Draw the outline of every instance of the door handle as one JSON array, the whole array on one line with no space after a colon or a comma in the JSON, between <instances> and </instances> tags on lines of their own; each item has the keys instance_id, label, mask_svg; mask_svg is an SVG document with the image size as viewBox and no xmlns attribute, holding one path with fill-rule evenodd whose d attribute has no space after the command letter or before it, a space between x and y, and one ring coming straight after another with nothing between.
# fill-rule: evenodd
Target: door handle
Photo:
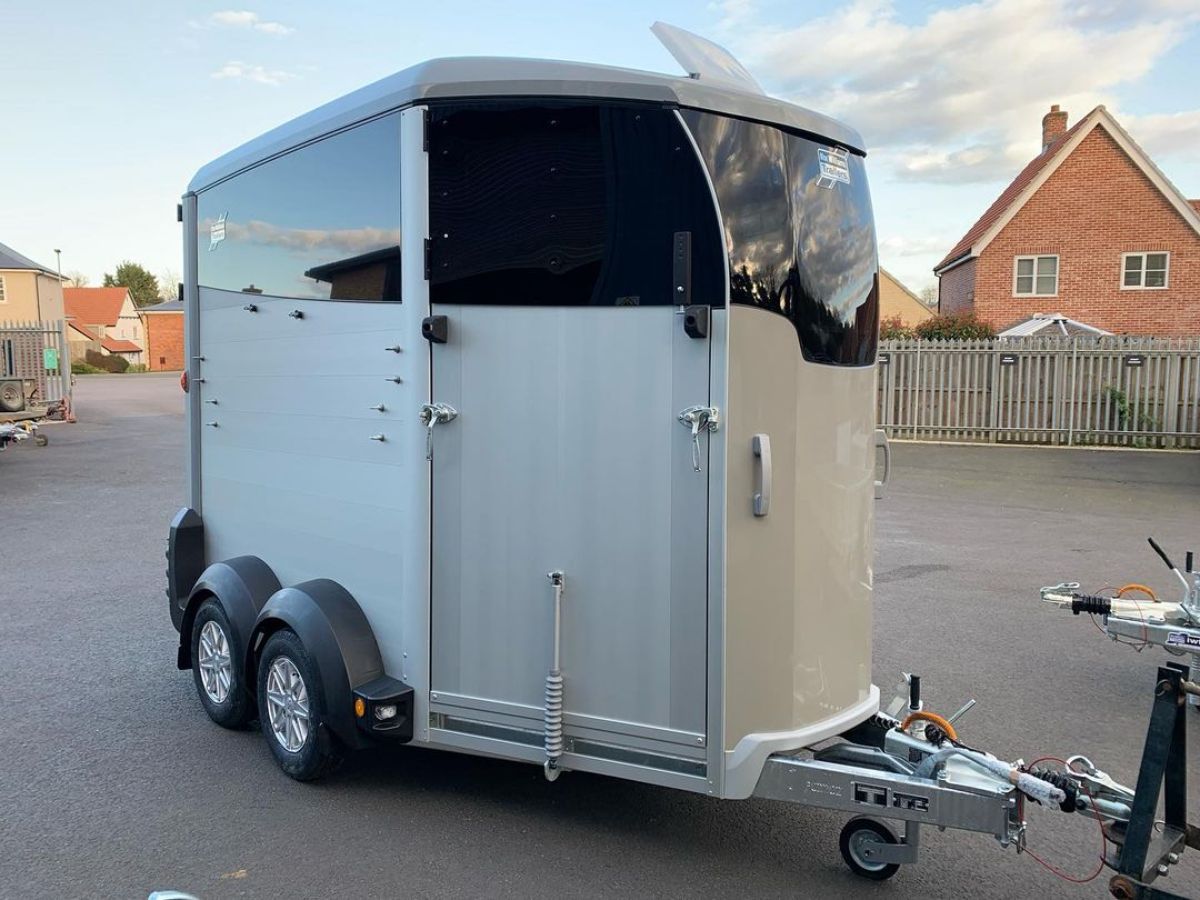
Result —
<instances>
[{"instance_id":1,"label":"door handle","mask_svg":"<svg viewBox=\"0 0 1200 900\"><path fill-rule=\"evenodd\" d=\"M883 450L884 471L882 479L874 481L874 495L876 499L883 498L885 486L890 482L891 460L891 450L886 431L882 428L874 430L875 448Z\"/></svg>"},{"instance_id":2,"label":"door handle","mask_svg":"<svg viewBox=\"0 0 1200 900\"><path fill-rule=\"evenodd\" d=\"M453 407L443 403L427 403L420 406L419 419L426 427L427 448L426 459L432 461L433 445L433 430L437 424L451 421L459 415Z\"/></svg>"},{"instance_id":3,"label":"door handle","mask_svg":"<svg viewBox=\"0 0 1200 900\"><path fill-rule=\"evenodd\" d=\"M770 441L769 434L755 434L752 439L752 450L756 460L755 491L753 495L753 513L755 517L766 517L770 509L772 485L772 465Z\"/></svg>"}]
</instances>

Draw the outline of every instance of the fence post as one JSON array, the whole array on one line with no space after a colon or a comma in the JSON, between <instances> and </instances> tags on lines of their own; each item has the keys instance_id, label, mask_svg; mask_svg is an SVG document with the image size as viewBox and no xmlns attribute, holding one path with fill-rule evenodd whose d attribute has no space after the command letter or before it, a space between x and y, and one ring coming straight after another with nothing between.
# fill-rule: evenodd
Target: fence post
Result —
<instances>
[{"instance_id":1,"label":"fence post","mask_svg":"<svg viewBox=\"0 0 1200 900\"><path fill-rule=\"evenodd\" d=\"M1068 411L1068 422L1067 447L1073 446L1073 433L1075 417L1076 401L1078 350L1078 337L1072 337L1072 351L1070 376L1068 389L1065 393L1069 406Z\"/></svg>"},{"instance_id":2,"label":"fence post","mask_svg":"<svg viewBox=\"0 0 1200 900\"><path fill-rule=\"evenodd\" d=\"M909 422L913 440L917 439L917 413L918 407L917 396L922 390L921 377L921 338L916 338L915 358L913 370L913 380L910 386L909 398L910 402L910 409Z\"/></svg>"}]
</instances>

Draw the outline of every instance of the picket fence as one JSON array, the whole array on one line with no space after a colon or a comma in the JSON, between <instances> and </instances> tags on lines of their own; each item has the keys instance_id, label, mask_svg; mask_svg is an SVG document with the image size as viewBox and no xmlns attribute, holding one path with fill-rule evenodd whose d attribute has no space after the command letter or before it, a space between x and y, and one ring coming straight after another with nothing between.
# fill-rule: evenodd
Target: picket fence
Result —
<instances>
[{"instance_id":1,"label":"picket fence","mask_svg":"<svg viewBox=\"0 0 1200 900\"><path fill-rule=\"evenodd\" d=\"M1042 337L1013 340L888 340L879 345L877 421L890 437L918 440L1200 449L1200 340L1109 337Z\"/></svg>"}]
</instances>

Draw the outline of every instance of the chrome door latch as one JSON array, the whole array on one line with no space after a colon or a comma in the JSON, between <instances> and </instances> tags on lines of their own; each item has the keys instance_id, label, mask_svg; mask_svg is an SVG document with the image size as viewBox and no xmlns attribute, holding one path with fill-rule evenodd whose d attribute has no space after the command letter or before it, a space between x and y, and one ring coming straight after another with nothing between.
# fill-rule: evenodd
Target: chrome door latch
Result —
<instances>
[{"instance_id":1,"label":"chrome door latch","mask_svg":"<svg viewBox=\"0 0 1200 900\"><path fill-rule=\"evenodd\" d=\"M433 431L437 424L451 421L457 417L458 413L453 407L443 403L426 403L421 406L419 414L420 421L426 426L426 460L432 460L433 446Z\"/></svg>"},{"instance_id":2,"label":"chrome door latch","mask_svg":"<svg viewBox=\"0 0 1200 900\"><path fill-rule=\"evenodd\" d=\"M679 413L677 417L678 421L686 427L690 428L692 440L692 462L694 471L701 472L700 432L716 432L719 428L719 409L711 406L691 406Z\"/></svg>"}]
</instances>

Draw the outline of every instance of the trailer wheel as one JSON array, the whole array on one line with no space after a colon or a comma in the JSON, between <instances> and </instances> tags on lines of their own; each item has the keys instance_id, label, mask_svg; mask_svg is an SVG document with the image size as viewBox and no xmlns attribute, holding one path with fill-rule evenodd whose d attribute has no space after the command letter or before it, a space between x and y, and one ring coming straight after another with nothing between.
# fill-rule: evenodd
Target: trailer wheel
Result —
<instances>
[{"instance_id":1,"label":"trailer wheel","mask_svg":"<svg viewBox=\"0 0 1200 900\"><path fill-rule=\"evenodd\" d=\"M887 825L874 819L859 817L849 821L842 830L839 840L839 846L841 854L848 867L858 876L875 881L882 881L894 876L899 869L898 863L885 863L873 858L872 850L882 845L893 845L899 843L899 839Z\"/></svg>"},{"instance_id":2,"label":"trailer wheel","mask_svg":"<svg viewBox=\"0 0 1200 900\"><path fill-rule=\"evenodd\" d=\"M35 444L39 447L43 447L47 446L49 442L47 436L39 433L35 437Z\"/></svg>"},{"instance_id":3,"label":"trailer wheel","mask_svg":"<svg viewBox=\"0 0 1200 900\"><path fill-rule=\"evenodd\" d=\"M325 727L320 676L315 663L297 635L289 629L281 629L270 636L263 648L258 665L257 692L262 732L277 762L286 774L299 781L316 780L331 771L341 760L331 732Z\"/></svg>"},{"instance_id":4,"label":"trailer wheel","mask_svg":"<svg viewBox=\"0 0 1200 900\"><path fill-rule=\"evenodd\" d=\"M240 648L236 647L228 618L217 600L211 597L203 602L196 614L191 632L192 668L196 689L202 705L211 719L219 725L232 729L243 728L253 716L251 698L243 679Z\"/></svg>"}]
</instances>

